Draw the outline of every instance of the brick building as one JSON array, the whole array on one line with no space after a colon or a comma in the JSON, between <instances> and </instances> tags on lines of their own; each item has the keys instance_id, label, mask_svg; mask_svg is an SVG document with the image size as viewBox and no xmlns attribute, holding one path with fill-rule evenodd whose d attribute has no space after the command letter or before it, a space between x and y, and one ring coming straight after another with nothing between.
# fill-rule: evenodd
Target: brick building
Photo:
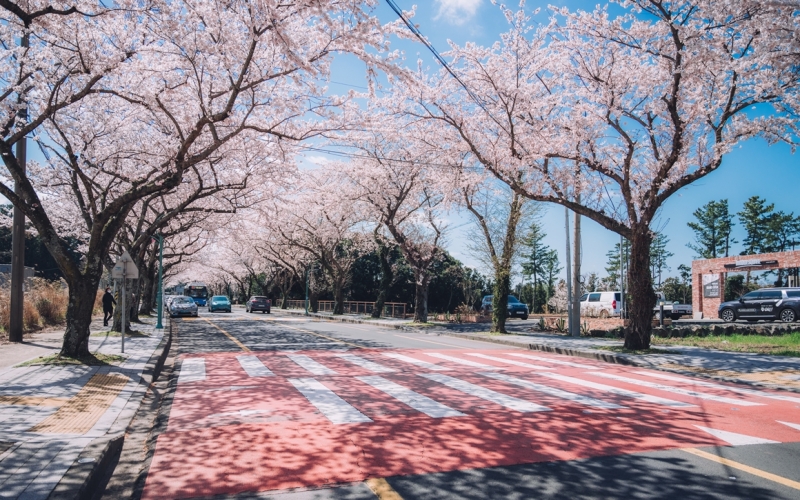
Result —
<instances>
[{"instance_id":1,"label":"brick building","mask_svg":"<svg viewBox=\"0 0 800 500\"><path fill-rule=\"evenodd\" d=\"M800 251L793 251L789 252L779 252L755 255L746 255L712 259L697 260L692 262L692 297L693 311L695 319L706 318L716 318L719 306L724 298L725 274L733 272L759 271L794 268L800 267ZM794 283L793 286L800 286L800 283Z\"/></svg>"}]
</instances>

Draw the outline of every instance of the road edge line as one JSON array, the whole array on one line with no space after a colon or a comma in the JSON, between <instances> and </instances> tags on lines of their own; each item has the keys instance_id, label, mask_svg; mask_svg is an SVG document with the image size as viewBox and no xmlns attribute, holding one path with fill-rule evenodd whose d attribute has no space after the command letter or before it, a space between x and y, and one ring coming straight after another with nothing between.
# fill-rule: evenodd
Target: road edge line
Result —
<instances>
[{"instance_id":1,"label":"road edge line","mask_svg":"<svg viewBox=\"0 0 800 500\"><path fill-rule=\"evenodd\" d=\"M758 477L769 480L782 485L795 489L800 490L800 482L796 481L759 469L722 457L694 448L682 448L679 450L720 464L729 467L734 468Z\"/></svg>"}]
</instances>

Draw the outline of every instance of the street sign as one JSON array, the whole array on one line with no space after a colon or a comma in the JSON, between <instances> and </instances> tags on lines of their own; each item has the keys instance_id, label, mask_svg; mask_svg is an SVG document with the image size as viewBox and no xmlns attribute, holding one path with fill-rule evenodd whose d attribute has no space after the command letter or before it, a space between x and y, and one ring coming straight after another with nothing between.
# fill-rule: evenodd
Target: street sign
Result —
<instances>
[{"instance_id":1,"label":"street sign","mask_svg":"<svg viewBox=\"0 0 800 500\"><path fill-rule=\"evenodd\" d=\"M120 258L116 262L111 272L111 277L115 279L122 279L123 277L130 279L137 279L139 276L139 271L128 252L126 250Z\"/></svg>"}]
</instances>

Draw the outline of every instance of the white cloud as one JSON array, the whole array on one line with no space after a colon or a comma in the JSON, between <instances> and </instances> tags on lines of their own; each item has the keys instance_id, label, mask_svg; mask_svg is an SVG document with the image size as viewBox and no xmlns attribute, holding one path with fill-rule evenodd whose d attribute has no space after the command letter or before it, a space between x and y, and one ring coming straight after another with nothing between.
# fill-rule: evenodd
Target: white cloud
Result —
<instances>
[{"instance_id":1,"label":"white cloud","mask_svg":"<svg viewBox=\"0 0 800 500\"><path fill-rule=\"evenodd\" d=\"M481 4L483 0L434 0L438 6L438 12L434 19L437 20L441 18L452 24L458 25L462 25L469 21L475 14L478 8Z\"/></svg>"}]
</instances>

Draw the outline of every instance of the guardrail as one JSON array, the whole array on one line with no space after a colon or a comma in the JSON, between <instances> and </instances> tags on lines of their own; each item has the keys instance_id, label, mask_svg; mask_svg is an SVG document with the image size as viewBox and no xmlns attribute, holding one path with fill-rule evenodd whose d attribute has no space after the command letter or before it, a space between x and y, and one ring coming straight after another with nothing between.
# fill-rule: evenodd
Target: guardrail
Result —
<instances>
[{"instance_id":1,"label":"guardrail","mask_svg":"<svg viewBox=\"0 0 800 500\"><path fill-rule=\"evenodd\" d=\"M353 301L343 301L343 310L345 314L358 314L371 315L375 307L375 302ZM381 317L405 318L406 314L406 303L385 302ZM318 310L321 312L332 312L334 307L335 301L322 300L318 302ZM305 309L305 300L287 300L287 308L294 309Z\"/></svg>"}]
</instances>

